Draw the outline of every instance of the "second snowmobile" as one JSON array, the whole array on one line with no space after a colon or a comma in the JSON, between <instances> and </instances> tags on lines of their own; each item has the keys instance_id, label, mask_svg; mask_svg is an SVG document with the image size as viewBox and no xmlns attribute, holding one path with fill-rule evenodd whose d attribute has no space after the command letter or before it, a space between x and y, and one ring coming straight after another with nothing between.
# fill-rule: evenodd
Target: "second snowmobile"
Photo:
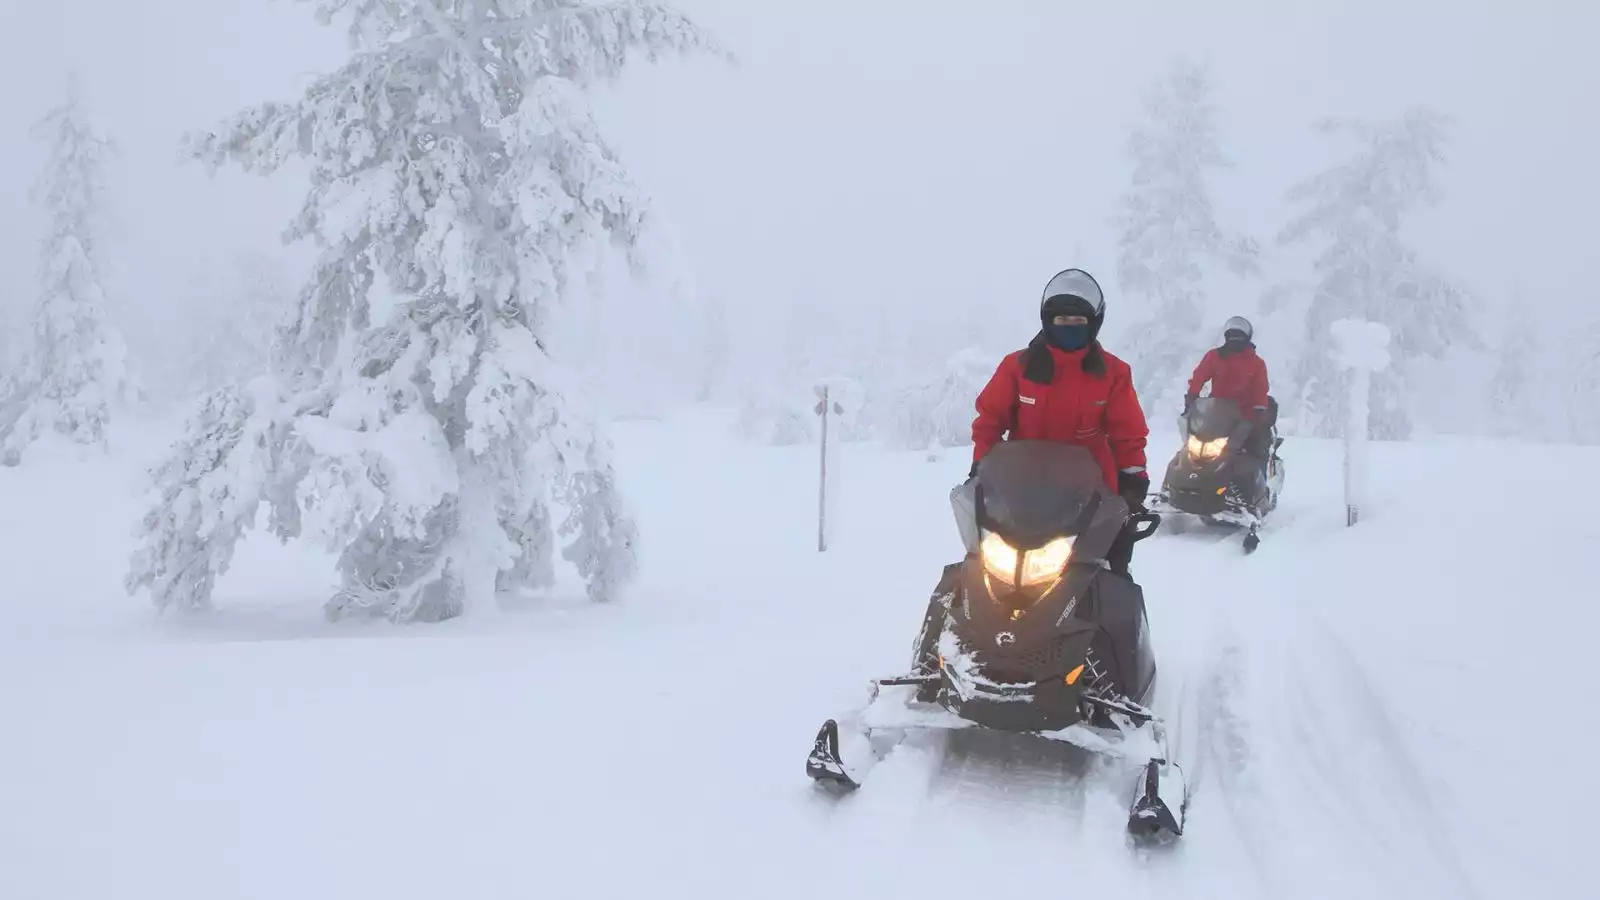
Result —
<instances>
[{"instance_id":1,"label":"second snowmobile","mask_svg":"<svg viewBox=\"0 0 1600 900\"><path fill-rule=\"evenodd\" d=\"M1182 769L1169 758L1165 723L1148 706L1155 692L1156 670L1141 587L1106 566L1104 554L1126 523L1141 541L1159 528L1160 517L1147 511L1132 515L1125 501L1106 488L1099 465L1085 448L1055 442L1013 441L997 445L978 465L975 477L951 494L957 522L968 551L963 561L948 566L930 598L907 675L873 681L868 704L850 716L823 723L806 763L807 774L824 785L846 791L859 787L867 769L914 730L982 728L1036 736L1131 761L1140 770L1127 828L1138 840L1180 836L1189 795ZM863 754L852 760L842 754L842 734Z\"/></svg>"},{"instance_id":2,"label":"second snowmobile","mask_svg":"<svg viewBox=\"0 0 1600 900\"><path fill-rule=\"evenodd\" d=\"M1162 487L1150 507L1162 515L1190 515L1210 524L1228 525L1245 528L1244 550L1251 553L1259 546L1259 529L1268 514L1276 507L1284 482L1284 466L1278 451L1284 439L1276 434L1277 402L1269 397L1267 413L1260 427L1266 429L1265 439L1257 453L1249 446L1254 424L1243 415L1238 405L1230 399L1209 397L1197 399L1181 420L1183 443L1168 466Z\"/></svg>"}]
</instances>

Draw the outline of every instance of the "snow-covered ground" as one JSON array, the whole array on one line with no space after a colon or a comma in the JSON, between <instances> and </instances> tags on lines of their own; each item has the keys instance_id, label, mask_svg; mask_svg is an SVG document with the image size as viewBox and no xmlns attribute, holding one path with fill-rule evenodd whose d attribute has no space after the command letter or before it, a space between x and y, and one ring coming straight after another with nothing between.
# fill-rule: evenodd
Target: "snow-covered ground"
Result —
<instances>
[{"instance_id":1,"label":"snow-covered ground","mask_svg":"<svg viewBox=\"0 0 1600 900\"><path fill-rule=\"evenodd\" d=\"M439 627L323 622L320 609L333 581L327 557L263 539L247 543L208 617L162 619L120 588L139 505L131 496L149 441L110 461L0 468L0 879L2 898L820 897L879 898L1018 891L1166 898L1578 897L1590 893L1584 839L1600 790L1590 754L1599 736L1588 668L1599 617L1588 568L1600 547L1600 486L1575 475L1600 462L1597 451L1461 441L1373 446L1373 503L1358 529L1343 528L1337 445L1291 440L1285 502L1259 553L1245 559L1233 538L1164 533L1139 546L1134 572L1146 586L1164 684L1196 697L1187 763L1195 790L1187 836L1171 854L1138 857L1123 845L1127 783L1054 784L1038 772L929 748L906 748L845 803L826 802L803 776L803 759L819 721L863 700L866 680L901 669L938 567L960 552L946 497L967 461L851 446L842 455L844 490L833 548L815 553L815 448L770 449L732 443L720 419L629 423L620 432L620 464L645 537L642 580L625 603L593 607L572 594L525 610L483 610ZM1152 448L1162 461L1175 444L1166 434Z\"/></svg>"}]
</instances>

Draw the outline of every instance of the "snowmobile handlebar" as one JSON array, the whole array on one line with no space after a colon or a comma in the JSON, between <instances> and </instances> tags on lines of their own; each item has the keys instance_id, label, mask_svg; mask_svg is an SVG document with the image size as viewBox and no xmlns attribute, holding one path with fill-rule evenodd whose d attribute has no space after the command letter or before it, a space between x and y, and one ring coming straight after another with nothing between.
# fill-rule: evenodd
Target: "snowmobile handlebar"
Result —
<instances>
[{"instance_id":1,"label":"snowmobile handlebar","mask_svg":"<svg viewBox=\"0 0 1600 900\"><path fill-rule=\"evenodd\" d=\"M1154 534L1161 524L1161 515L1148 511L1142 511L1131 515L1128 520L1128 526L1132 533L1132 541L1136 543Z\"/></svg>"}]
</instances>

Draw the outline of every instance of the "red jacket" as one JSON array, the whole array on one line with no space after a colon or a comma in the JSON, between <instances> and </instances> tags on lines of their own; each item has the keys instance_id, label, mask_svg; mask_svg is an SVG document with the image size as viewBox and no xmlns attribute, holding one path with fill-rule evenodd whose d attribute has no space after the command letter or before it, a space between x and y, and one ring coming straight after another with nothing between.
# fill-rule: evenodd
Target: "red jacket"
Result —
<instances>
[{"instance_id":1,"label":"red jacket","mask_svg":"<svg viewBox=\"0 0 1600 900\"><path fill-rule=\"evenodd\" d=\"M1253 419L1267 410L1269 389L1266 365L1252 346L1247 346L1236 352L1223 357L1216 348L1207 352L1195 370L1189 384L1188 395L1198 397L1207 380L1211 382L1211 396L1233 400L1237 403L1245 416Z\"/></svg>"},{"instance_id":2,"label":"red jacket","mask_svg":"<svg viewBox=\"0 0 1600 900\"><path fill-rule=\"evenodd\" d=\"M1146 465L1147 423L1134 391L1129 364L1102 350L1105 366L1104 375L1091 375L1081 370L1084 351L1067 352L1051 346L1055 375L1048 386L1023 379L1025 350L1006 356L976 401L978 415L973 424L974 460L981 460L1009 431L1009 439L1054 441L1087 447L1100 465L1109 489L1116 492L1118 471L1142 471Z\"/></svg>"}]
</instances>

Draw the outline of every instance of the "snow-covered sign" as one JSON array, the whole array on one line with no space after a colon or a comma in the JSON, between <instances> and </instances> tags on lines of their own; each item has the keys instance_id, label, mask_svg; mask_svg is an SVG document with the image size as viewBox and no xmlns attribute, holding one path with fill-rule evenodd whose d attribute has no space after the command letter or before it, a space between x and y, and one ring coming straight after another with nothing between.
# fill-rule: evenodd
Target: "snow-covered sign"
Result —
<instances>
[{"instance_id":1,"label":"snow-covered sign","mask_svg":"<svg viewBox=\"0 0 1600 900\"><path fill-rule=\"evenodd\" d=\"M1350 397L1347 405L1348 417L1344 431L1344 479L1347 526L1352 526L1357 522L1364 491L1366 446L1369 431L1371 375L1383 371L1389 364L1390 330L1380 323L1357 319L1342 319L1331 323L1330 329L1336 345L1336 361L1350 372Z\"/></svg>"},{"instance_id":2,"label":"snow-covered sign","mask_svg":"<svg viewBox=\"0 0 1600 900\"><path fill-rule=\"evenodd\" d=\"M1338 362L1342 367L1374 373L1383 371L1388 367L1390 360L1388 349L1390 338L1390 330L1380 323L1357 319L1342 319L1332 323L1330 329L1335 340Z\"/></svg>"}]
</instances>

